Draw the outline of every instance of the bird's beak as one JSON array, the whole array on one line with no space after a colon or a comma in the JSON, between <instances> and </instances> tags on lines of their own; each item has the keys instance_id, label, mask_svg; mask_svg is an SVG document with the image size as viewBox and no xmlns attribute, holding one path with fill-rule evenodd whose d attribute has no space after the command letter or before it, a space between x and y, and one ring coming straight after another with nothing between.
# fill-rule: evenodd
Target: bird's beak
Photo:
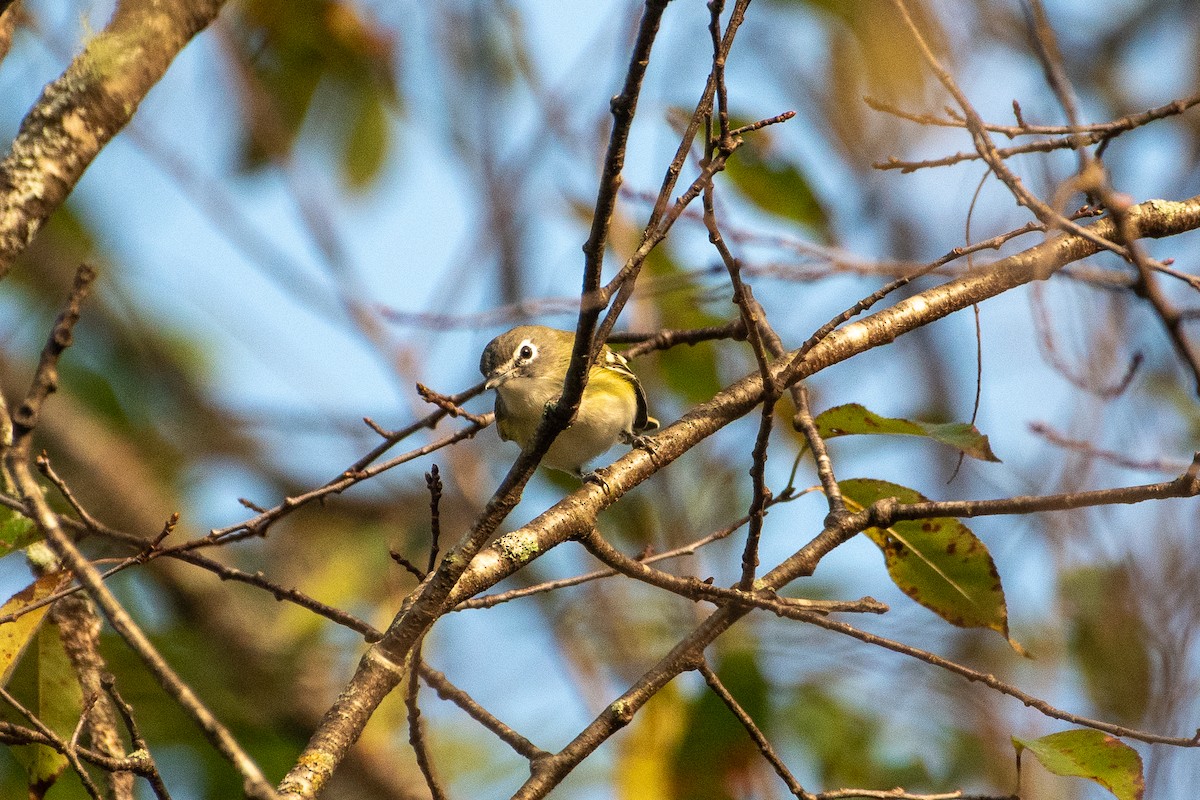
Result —
<instances>
[{"instance_id":1,"label":"bird's beak","mask_svg":"<svg viewBox=\"0 0 1200 800\"><path fill-rule=\"evenodd\" d=\"M507 381L511 376L514 369L511 367L507 369L502 369L495 371L488 376L485 383L485 390L489 390L493 389Z\"/></svg>"}]
</instances>

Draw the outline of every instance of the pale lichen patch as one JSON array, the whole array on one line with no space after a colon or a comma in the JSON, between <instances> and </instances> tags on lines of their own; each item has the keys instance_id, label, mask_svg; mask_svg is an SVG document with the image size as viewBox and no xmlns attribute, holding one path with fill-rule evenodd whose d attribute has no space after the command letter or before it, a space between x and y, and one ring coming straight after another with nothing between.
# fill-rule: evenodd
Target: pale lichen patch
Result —
<instances>
[{"instance_id":1,"label":"pale lichen patch","mask_svg":"<svg viewBox=\"0 0 1200 800\"><path fill-rule=\"evenodd\" d=\"M495 546L508 560L519 563L526 563L534 559L541 551L541 546L537 536L533 531L521 529L502 536L495 542Z\"/></svg>"},{"instance_id":2,"label":"pale lichen patch","mask_svg":"<svg viewBox=\"0 0 1200 800\"><path fill-rule=\"evenodd\" d=\"M500 556L495 549L486 549L477 554L471 563L471 570L475 572L488 573L500 566Z\"/></svg>"},{"instance_id":3,"label":"pale lichen patch","mask_svg":"<svg viewBox=\"0 0 1200 800\"><path fill-rule=\"evenodd\" d=\"M86 111L83 109L76 109L66 114L62 120L62 127L65 134L70 137L79 141L86 141L94 138L92 133L86 120Z\"/></svg>"}]
</instances>

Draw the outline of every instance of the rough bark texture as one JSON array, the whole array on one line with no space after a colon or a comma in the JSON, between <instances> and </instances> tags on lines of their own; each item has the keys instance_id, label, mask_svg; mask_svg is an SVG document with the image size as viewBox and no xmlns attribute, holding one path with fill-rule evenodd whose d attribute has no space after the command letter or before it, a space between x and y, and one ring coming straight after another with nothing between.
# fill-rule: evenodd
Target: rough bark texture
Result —
<instances>
[{"instance_id":1,"label":"rough bark texture","mask_svg":"<svg viewBox=\"0 0 1200 800\"><path fill-rule=\"evenodd\" d=\"M126 125L149 90L159 81L172 61L191 38L213 20L223 4L223 0L121 0L107 28L90 40L61 77L50 83L26 117L7 157L0 164L0 278L6 276L15 258L23 251L53 212L64 201L100 150Z\"/></svg>"}]
</instances>

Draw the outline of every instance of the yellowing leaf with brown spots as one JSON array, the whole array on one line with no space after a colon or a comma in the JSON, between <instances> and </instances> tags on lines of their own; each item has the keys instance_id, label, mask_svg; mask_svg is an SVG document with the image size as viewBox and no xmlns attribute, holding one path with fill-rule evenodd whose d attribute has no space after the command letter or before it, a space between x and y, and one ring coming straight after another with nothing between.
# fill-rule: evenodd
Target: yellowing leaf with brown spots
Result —
<instances>
[{"instance_id":1,"label":"yellowing leaf with brown spots","mask_svg":"<svg viewBox=\"0 0 1200 800\"><path fill-rule=\"evenodd\" d=\"M1012 736L1012 742L1016 750L1019 770L1022 751L1029 750L1048 771L1058 775L1081 777L1091 780L1105 787L1121 800L1142 800L1144 793L1143 763L1137 751L1110 735L1092 729L1076 729L1053 734L1029 741Z\"/></svg>"},{"instance_id":2,"label":"yellowing leaf with brown spots","mask_svg":"<svg viewBox=\"0 0 1200 800\"><path fill-rule=\"evenodd\" d=\"M985 545L964 525L952 517L899 522L885 530L871 528L864 532L883 552L889 575L904 593L956 626L991 628L1008 638L1007 608L1000 577ZM926 498L914 490L881 480L851 479L838 483L849 508L858 511L881 499L893 497L903 504L925 502ZM1014 648L1022 652L1018 644L1009 639Z\"/></svg>"}]
</instances>

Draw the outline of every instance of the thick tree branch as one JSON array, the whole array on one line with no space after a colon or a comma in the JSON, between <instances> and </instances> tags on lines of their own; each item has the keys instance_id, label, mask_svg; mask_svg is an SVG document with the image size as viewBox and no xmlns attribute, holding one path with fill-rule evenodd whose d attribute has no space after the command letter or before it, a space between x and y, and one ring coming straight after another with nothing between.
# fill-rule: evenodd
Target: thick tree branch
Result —
<instances>
[{"instance_id":1,"label":"thick tree branch","mask_svg":"<svg viewBox=\"0 0 1200 800\"><path fill-rule=\"evenodd\" d=\"M128 122L149 90L158 82L181 49L217 16L223 0L121 0L107 28L91 39L61 77L46 86L41 97L26 116L8 156L0 164L0 279L7 275L16 257L22 252L56 208L62 204L98 153Z\"/></svg>"},{"instance_id":2,"label":"thick tree branch","mask_svg":"<svg viewBox=\"0 0 1200 800\"><path fill-rule=\"evenodd\" d=\"M587 534L599 513L617 501L621 496L721 428L751 411L763 398L762 378L755 370L653 436L653 452L636 448L606 469L607 490L587 484L526 525L503 536L477 556L448 599L451 604L462 602L503 579L561 542ZM948 315L1022 285L1045 277L1063 266L1098 252L1100 248L1088 239L1064 233L1034 247L998 261L987 268L909 297L890 307L834 331L798 359L796 350L772 362L772 374L786 386ZM1141 236L1157 238L1174 235L1200 227L1200 195L1184 201L1151 200L1130 209L1131 219ZM1108 217L1090 225L1095 235L1106 239L1114 235L1114 223Z\"/></svg>"}]
</instances>

